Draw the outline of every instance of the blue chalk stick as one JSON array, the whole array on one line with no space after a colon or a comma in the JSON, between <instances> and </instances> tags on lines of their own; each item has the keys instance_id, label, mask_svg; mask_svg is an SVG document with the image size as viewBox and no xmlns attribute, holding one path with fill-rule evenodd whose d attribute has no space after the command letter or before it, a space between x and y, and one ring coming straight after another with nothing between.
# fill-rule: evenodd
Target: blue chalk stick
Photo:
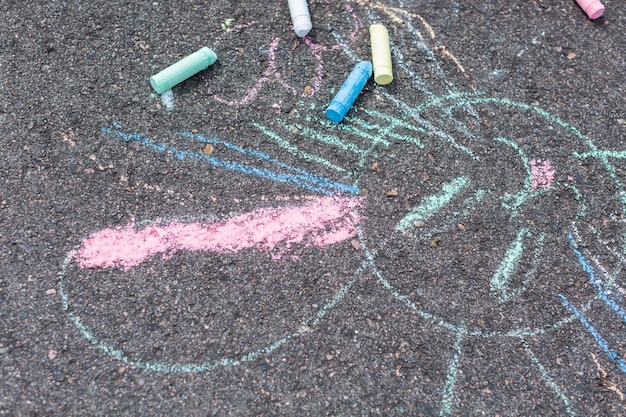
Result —
<instances>
[{"instance_id":1,"label":"blue chalk stick","mask_svg":"<svg viewBox=\"0 0 626 417\"><path fill-rule=\"evenodd\" d=\"M333 99L325 112L326 116L332 121L337 122L341 122L345 115L360 93L368 80L372 76L373 68L371 62L367 61L363 61L356 64L354 68Z\"/></svg>"}]
</instances>

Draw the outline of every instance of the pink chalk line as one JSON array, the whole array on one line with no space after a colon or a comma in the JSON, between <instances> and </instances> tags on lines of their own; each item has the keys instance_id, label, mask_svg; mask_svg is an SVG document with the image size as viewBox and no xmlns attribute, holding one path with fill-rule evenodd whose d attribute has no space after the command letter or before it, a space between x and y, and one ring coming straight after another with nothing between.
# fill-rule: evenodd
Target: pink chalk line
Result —
<instances>
[{"instance_id":1,"label":"pink chalk line","mask_svg":"<svg viewBox=\"0 0 626 417\"><path fill-rule=\"evenodd\" d=\"M72 258L81 268L109 268L114 267L127 270L159 254L165 259L171 257L175 252L183 250L195 252L236 253L246 249L255 248L262 252L272 252L274 259L279 259L297 243L306 247L316 246L321 248L341 242L356 236L356 225L360 218L356 210L363 203L361 198L324 197L296 207L272 208L263 208L247 213L222 220L204 223L196 222L187 223L175 221L167 223L157 222L142 228L137 227L133 222L123 227L109 228L98 231L86 238L72 254Z\"/></svg>"},{"instance_id":2,"label":"pink chalk line","mask_svg":"<svg viewBox=\"0 0 626 417\"><path fill-rule=\"evenodd\" d=\"M212 44L214 47L219 45L223 39L225 35L229 35L233 33L234 32L241 31L257 23L255 21L251 21L246 23L236 25L227 29L223 34L218 36L217 38Z\"/></svg>"},{"instance_id":3,"label":"pink chalk line","mask_svg":"<svg viewBox=\"0 0 626 417\"><path fill-rule=\"evenodd\" d=\"M531 184L530 191L534 191L539 188L548 188L552 186L554 182L555 171L551 164L549 160L542 161L541 159L534 159L529 162L531 169Z\"/></svg>"},{"instance_id":4,"label":"pink chalk line","mask_svg":"<svg viewBox=\"0 0 626 417\"><path fill-rule=\"evenodd\" d=\"M313 79L313 85L311 89L308 93L302 93L302 97L313 96L315 92L319 90L323 76L324 64L322 52L326 52L330 50L339 50L341 46L335 45L330 48L326 46L319 44L314 44L312 40L308 36L303 39L305 43L311 51L317 62L315 75Z\"/></svg>"},{"instance_id":5,"label":"pink chalk line","mask_svg":"<svg viewBox=\"0 0 626 417\"><path fill-rule=\"evenodd\" d=\"M355 12L354 12L352 7L348 5L346 9L351 16L354 22L354 28L352 32L350 34L350 40L352 45L354 45L358 39L359 37L359 33L361 29L362 25L361 21Z\"/></svg>"},{"instance_id":6,"label":"pink chalk line","mask_svg":"<svg viewBox=\"0 0 626 417\"><path fill-rule=\"evenodd\" d=\"M257 97L261 88L273 75L285 89L296 96L307 97L314 95L320 88L323 74L324 63L322 53L331 50L338 50L340 45L334 45L331 49L326 46L314 43L309 37L305 37L304 41L317 63L315 69L315 74L312 80L312 86L306 93L303 88L299 90L295 88L283 80L281 75L276 69L276 53L280 39L276 36L269 46L268 59L268 65L262 75L246 93L238 99L232 100L225 99L219 96L213 95L214 100L220 103L235 107L247 105ZM214 93L208 88L209 95Z\"/></svg>"},{"instance_id":7,"label":"pink chalk line","mask_svg":"<svg viewBox=\"0 0 626 417\"><path fill-rule=\"evenodd\" d=\"M227 100L215 95L214 99L219 102L230 106L239 107L247 104L255 99L258 94L259 90L263 85L263 84L269 80L270 76L276 73L275 66L275 52L280 38L275 38L270 45L269 54L269 61L268 66L262 75L243 97L237 100ZM211 95L212 93L210 89L208 91Z\"/></svg>"},{"instance_id":8,"label":"pink chalk line","mask_svg":"<svg viewBox=\"0 0 626 417\"><path fill-rule=\"evenodd\" d=\"M225 34L229 34L235 31L237 31L245 29L255 24L257 22L253 21L250 21L250 22L243 24L236 25L226 30Z\"/></svg>"}]
</instances>

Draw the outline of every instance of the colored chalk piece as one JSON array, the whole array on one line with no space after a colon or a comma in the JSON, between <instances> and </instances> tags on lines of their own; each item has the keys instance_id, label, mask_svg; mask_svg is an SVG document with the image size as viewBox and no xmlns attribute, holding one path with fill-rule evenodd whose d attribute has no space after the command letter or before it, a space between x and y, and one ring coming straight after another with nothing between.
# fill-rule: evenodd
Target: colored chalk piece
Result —
<instances>
[{"instance_id":1,"label":"colored chalk piece","mask_svg":"<svg viewBox=\"0 0 626 417\"><path fill-rule=\"evenodd\" d=\"M160 94L170 89L181 82L189 78L199 72L207 68L217 60L217 54L207 47L204 47L199 50L191 54L165 69L154 75L150 79L150 83L157 93Z\"/></svg>"},{"instance_id":2,"label":"colored chalk piece","mask_svg":"<svg viewBox=\"0 0 626 417\"><path fill-rule=\"evenodd\" d=\"M374 79L377 84L384 85L391 83L393 79L392 65L390 45L388 33L386 27L380 24L374 24L369 27L370 34L370 38Z\"/></svg>"},{"instance_id":3,"label":"colored chalk piece","mask_svg":"<svg viewBox=\"0 0 626 417\"><path fill-rule=\"evenodd\" d=\"M312 27L308 5L306 0L288 0L288 4L289 8L294 32L296 33L298 37L304 37L308 34Z\"/></svg>"},{"instance_id":4,"label":"colored chalk piece","mask_svg":"<svg viewBox=\"0 0 626 417\"><path fill-rule=\"evenodd\" d=\"M576 0L580 7L583 9L590 19L595 19L601 17L604 12L605 8L603 4L598 0Z\"/></svg>"},{"instance_id":5,"label":"colored chalk piece","mask_svg":"<svg viewBox=\"0 0 626 417\"><path fill-rule=\"evenodd\" d=\"M338 123L341 121L360 93L368 80L372 75L373 70L371 62L363 61L356 64L354 68L333 99L327 109L325 113L330 120Z\"/></svg>"}]
</instances>

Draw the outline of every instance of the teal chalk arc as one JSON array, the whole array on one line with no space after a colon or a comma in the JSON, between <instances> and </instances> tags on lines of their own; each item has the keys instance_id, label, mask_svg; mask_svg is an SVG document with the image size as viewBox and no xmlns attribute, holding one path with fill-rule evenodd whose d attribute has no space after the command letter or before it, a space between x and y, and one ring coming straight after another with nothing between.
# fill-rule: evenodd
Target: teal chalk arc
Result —
<instances>
[{"instance_id":1,"label":"teal chalk arc","mask_svg":"<svg viewBox=\"0 0 626 417\"><path fill-rule=\"evenodd\" d=\"M174 363L133 358L113 345L105 342L88 326L83 321L78 314L70 311L71 305L70 299L66 289L67 271L71 264L77 247L67 254L59 274L59 292L61 297L63 310L65 310L74 326L84 338L107 356L113 358L133 367L164 373L201 373L211 371L219 368L240 366L245 363L254 361L273 352L296 337L303 335L311 331L311 327L317 325L349 292L352 287L361 277L365 269L361 268L356 270L353 278L338 289L334 296L324 302L317 311L301 322L294 331L268 343L259 348L236 357L225 357L215 360L196 363Z\"/></svg>"}]
</instances>

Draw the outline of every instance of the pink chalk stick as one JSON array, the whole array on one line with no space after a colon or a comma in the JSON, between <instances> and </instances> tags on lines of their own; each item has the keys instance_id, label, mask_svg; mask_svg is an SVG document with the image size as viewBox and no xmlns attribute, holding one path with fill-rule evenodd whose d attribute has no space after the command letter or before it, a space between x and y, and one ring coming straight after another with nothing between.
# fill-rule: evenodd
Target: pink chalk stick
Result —
<instances>
[{"instance_id":1,"label":"pink chalk stick","mask_svg":"<svg viewBox=\"0 0 626 417\"><path fill-rule=\"evenodd\" d=\"M576 0L580 7L583 9L590 19L595 19L601 17L605 9L604 5L598 0Z\"/></svg>"}]
</instances>

